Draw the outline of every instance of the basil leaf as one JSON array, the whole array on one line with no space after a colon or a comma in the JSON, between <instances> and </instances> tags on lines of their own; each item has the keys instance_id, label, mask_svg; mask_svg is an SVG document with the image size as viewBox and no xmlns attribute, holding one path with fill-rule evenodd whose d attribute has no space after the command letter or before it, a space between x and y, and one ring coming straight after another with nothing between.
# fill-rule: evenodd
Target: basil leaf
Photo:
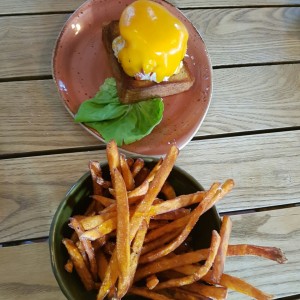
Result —
<instances>
[{"instance_id":1,"label":"basil leaf","mask_svg":"<svg viewBox=\"0 0 300 300\"><path fill-rule=\"evenodd\" d=\"M141 139L150 133L156 125L160 123L163 115L164 105L161 98L156 98L131 104L122 104L118 99L115 79L109 77L100 88L99 92L95 96L95 97L82 103L75 117L75 122L83 122L88 126L99 132L105 141L115 140L119 147L124 143L129 144Z\"/></svg>"}]
</instances>

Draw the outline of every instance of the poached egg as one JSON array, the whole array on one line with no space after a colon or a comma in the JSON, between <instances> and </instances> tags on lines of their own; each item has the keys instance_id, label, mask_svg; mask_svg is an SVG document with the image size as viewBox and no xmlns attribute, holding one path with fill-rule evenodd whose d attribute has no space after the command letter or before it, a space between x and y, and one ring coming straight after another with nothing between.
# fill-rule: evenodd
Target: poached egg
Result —
<instances>
[{"instance_id":1,"label":"poached egg","mask_svg":"<svg viewBox=\"0 0 300 300\"><path fill-rule=\"evenodd\" d=\"M112 46L115 55L118 59L123 69L126 74L139 80L149 80L157 82L167 81L169 77L179 72L182 65L182 61L187 51L188 31L182 22L161 5L153 1L147 0L137 0L125 8L120 17L119 24L120 36L114 39Z\"/></svg>"}]
</instances>

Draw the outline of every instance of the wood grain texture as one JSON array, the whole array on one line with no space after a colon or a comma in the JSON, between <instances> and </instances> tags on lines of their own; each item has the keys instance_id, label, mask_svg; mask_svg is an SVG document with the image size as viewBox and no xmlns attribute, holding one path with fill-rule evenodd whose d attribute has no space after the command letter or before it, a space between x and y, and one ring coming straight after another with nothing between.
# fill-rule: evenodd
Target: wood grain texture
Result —
<instances>
[{"instance_id":1,"label":"wood grain texture","mask_svg":"<svg viewBox=\"0 0 300 300\"><path fill-rule=\"evenodd\" d=\"M65 23L69 16L68 14L57 14L53 15L24 16L14 17L0 17L0 38L1 42L0 47L0 64L2 67L0 71L0 78L6 78L22 76L34 76L51 75L51 69L52 53L55 43L64 23Z\"/></svg>"},{"instance_id":2,"label":"wood grain texture","mask_svg":"<svg viewBox=\"0 0 300 300\"><path fill-rule=\"evenodd\" d=\"M300 7L278 8L266 8L222 9L211 9L187 10L183 12L192 21L202 35L207 45L214 66L241 64L263 63L289 61L300 61L300 28L299 23ZM8 78L20 76L38 76L51 74L51 63L52 51L57 37L62 27L69 15L60 14L52 15L38 15L0 18L0 63L2 67L0 71L0 78Z\"/></svg>"},{"instance_id":3,"label":"wood grain texture","mask_svg":"<svg viewBox=\"0 0 300 300\"><path fill-rule=\"evenodd\" d=\"M281 65L220 69L213 70L213 94L212 101L205 119L196 136L212 134L233 133L247 131L266 130L297 126L300 126L300 104L298 100L300 97L300 64L293 65Z\"/></svg>"},{"instance_id":4,"label":"wood grain texture","mask_svg":"<svg viewBox=\"0 0 300 300\"><path fill-rule=\"evenodd\" d=\"M205 119L196 136L212 135L241 132L300 126L300 64L293 65L281 65L226 69L217 69L213 71L214 90L211 104ZM97 145L102 144L80 126L74 123L72 118L63 106L52 80L41 80L39 81L27 81L0 83L0 97L1 101L0 120L0 154L11 154L23 152L29 152Z\"/></svg>"},{"instance_id":5,"label":"wood grain texture","mask_svg":"<svg viewBox=\"0 0 300 300\"><path fill-rule=\"evenodd\" d=\"M85 0L74 0L70 1L66 0L62 1L58 0L51 0L47 1L39 0L12 0L8 1L0 1L0 15L11 14L38 13L44 13L66 11L71 11L77 9ZM170 0L169 2L181 8L194 7L227 7L238 6L242 7L249 6L249 2L245 0L216 0L208 2L207 0L199 0L195 1L189 0ZM252 6L259 6L282 5L299 5L300 1L298 0L252 0L251 3Z\"/></svg>"},{"instance_id":6,"label":"wood grain texture","mask_svg":"<svg viewBox=\"0 0 300 300\"><path fill-rule=\"evenodd\" d=\"M278 247L282 249L288 260L286 264L282 265L269 261L255 257L231 257L227 259L225 267L225 272L244 279L250 283L259 287L266 292L273 294L275 298L299 294L300 292L299 280L300 276L300 253L299 249L300 245L299 241L300 237L300 224L299 220L300 206L295 208L281 209L257 213L253 213L236 216L232 216L233 221L233 225L230 243L235 244L246 243L267 246ZM249 299L236 293L230 293L228 299L236 300ZM276 277L277 284L273 281Z\"/></svg>"},{"instance_id":7,"label":"wood grain texture","mask_svg":"<svg viewBox=\"0 0 300 300\"><path fill-rule=\"evenodd\" d=\"M215 181L224 181L228 178L234 178L236 185L234 190L217 205L220 212L235 211L273 206L299 203L300 183L300 163L298 155L300 144L300 131L206 140L191 142L180 154L177 164L193 176L207 189ZM87 171L89 160L106 161L105 151L93 151L87 152L12 159L0 160L0 205L1 209L0 222L0 242L43 237L47 236L52 217L58 205L71 185Z\"/></svg>"},{"instance_id":8,"label":"wood grain texture","mask_svg":"<svg viewBox=\"0 0 300 300\"><path fill-rule=\"evenodd\" d=\"M298 222L300 215L300 207L289 209L283 209L240 216L232 216L233 224L233 228L230 241L230 244L241 243L248 243L266 246L273 246L281 248L285 253L288 259L288 263L280 265L274 262L255 257L236 257L228 258L226 262L225 271L230 274L244 279L267 292L272 293L277 297L282 297L300 293L300 287L298 284L300 273L299 252L300 254L300 223ZM50 257L47 243L37 243L23 246L0 248L0 264L5 272L5 276L1 276L0 283L0 299L32 299L32 294L37 299L64 299L56 283L50 267ZM250 299L232 291L229 295L228 299L235 300Z\"/></svg>"},{"instance_id":9,"label":"wood grain texture","mask_svg":"<svg viewBox=\"0 0 300 300\"><path fill-rule=\"evenodd\" d=\"M14 153L49 150L94 145L98 145L99 141L93 137L78 124L75 124L71 116L64 107L63 103L60 99L53 80L41 80L39 81L27 81L0 83L1 106L0 117L0 153Z\"/></svg>"},{"instance_id":10,"label":"wood grain texture","mask_svg":"<svg viewBox=\"0 0 300 300\"><path fill-rule=\"evenodd\" d=\"M27 245L15 246L4 248L0 248L1 255L0 260L1 265L6 268L1 268L2 272L2 276L0 278L0 299L3 300L7 299L14 300L20 299L29 300L33 299L44 300L64 300L66 299L58 286L51 269L48 243L40 243Z\"/></svg>"},{"instance_id":11,"label":"wood grain texture","mask_svg":"<svg viewBox=\"0 0 300 300\"><path fill-rule=\"evenodd\" d=\"M263 63L281 61L300 61L300 7L292 7L290 8L260 8L228 9L187 10L183 12L191 21L201 34L206 44L214 66L220 66L238 64L244 64Z\"/></svg>"}]
</instances>

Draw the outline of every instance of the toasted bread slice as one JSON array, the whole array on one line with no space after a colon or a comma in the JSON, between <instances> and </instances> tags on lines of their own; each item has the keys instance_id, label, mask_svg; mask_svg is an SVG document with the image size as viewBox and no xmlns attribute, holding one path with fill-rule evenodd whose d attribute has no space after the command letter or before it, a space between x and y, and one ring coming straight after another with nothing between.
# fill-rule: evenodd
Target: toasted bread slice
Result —
<instances>
[{"instance_id":1,"label":"toasted bread slice","mask_svg":"<svg viewBox=\"0 0 300 300\"><path fill-rule=\"evenodd\" d=\"M110 61L111 63L113 74L116 80L118 93L121 103L132 103L156 97L164 97L180 93L189 89L194 84L194 79L185 61L183 61L183 65L179 73L170 77L168 81L157 83L146 80L137 80L134 78L127 75L123 70L120 64L114 54L112 47L112 42L119 34L119 28L118 21L113 21L108 24L103 26L102 33L102 39Z\"/></svg>"}]
</instances>

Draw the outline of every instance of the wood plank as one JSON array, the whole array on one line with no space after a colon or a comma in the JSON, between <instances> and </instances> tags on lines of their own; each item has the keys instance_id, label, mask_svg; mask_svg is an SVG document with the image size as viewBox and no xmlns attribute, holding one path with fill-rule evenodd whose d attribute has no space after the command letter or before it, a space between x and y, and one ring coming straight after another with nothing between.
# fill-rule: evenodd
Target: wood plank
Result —
<instances>
[{"instance_id":1,"label":"wood plank","mask_svg":"<svg viewBox=\"0 0 300 300\"><path fill-rule=\"evenodd\" d=\"M66 11L71 11L76 9L85 1L83 0L62 1L56 0L51 0L47 1L39 0L11 0L9 1L4 1L0 2L0 15L11 14L38 13L44 13ZM181 8L192 7L227 7L238 6L242 7L249 6L249 1L243 0L216 0L209 2L206 0L198 0L194 1L190 0L171 0L169 2ZM300 5L300 0L253 0L251 2L251 6L259 6L282 5Z\"/></svg>"},{"instance_id":2,"label":"wood plank","mask_svg":"<svg viewBox=\"0 0 300 300\"><path fill-rule=\"evenodd\" d=\"M210 9L188 10L184 11L201 33L207 45L214 66L240 64L246 64L289 61L300 61L300 45L298 20L300 15L300 7L282 8L274 7L269 8L220 9ZM64 14L56 14L52 15L42 15L11 17L0 17L0 37L2 42L0 46L0 63L2 67L0 71L0 78L9 78L19 76L38 76L51 74L51 63L52 51L57 37L68 16Z\"/></svg>"},{"instance_id":3,"label":"wood plank","mask_svg":"<svg viewBox=\"0 0 300 300\"><path fill-rule=\"evenodd\" d=\"M8 78L22 76L34 76L51 75L51 67L52 53L56 40L63 25L65 23L69 16L68 14L57 14L53 15L24 16L14 17L0 17L0 37L1 41L0 48L0 64L2 67L0 71L0 78Z\"/></svg>"},{"instance_id":4,"label":"wood plank","mask_svg":"<svg viewBox=\"0 0 300 300\"><path fill-rule=\"evenodd\" d=\"M0 124L0 153L14 153L49 150L94 145L98 145L99 141L93 137L78 124L75 124L71 116L64 107L63 102L59 97L58 93L53 80L42 80L38 81L27 81L0 83L0 94L6 98L1 101Z\"/></svg>"},{"instance_id":5,"label":"wood plank","mask_svg":"<svg viewBox=\"0 0 300 300\"><path fill-rule=\"evenodd\" d=\"M213 71L213 95L211 104L205 119L200 129L197 134L197 136L212 134L233 133L247 131L265 130L291 127L300 125L300 104L298 100L300 96L300 64L293 65L280 65L225 69L217 69Z\"/></svg>"},{"instance_id":6,"label":"wood plank","mask_svg":"<svg viewBox=\"0 0 300 300\"><path fill-rule=\"evenodd\" d=\"M300 292L300 287L298 283L300 274L300 261L299 257L300 249L300 223L298 222L300 215L300 207L295 208L283 209L251 214L232 216L233 223L233 227L230 244L243 243L248 243L265 246L273 246L281 248L285 253L288 259L286 264L279 265L274 262L255 257L236 257L228 258L226 263L225 270L227 273L244 279L266 292L274 294L276 298L299 294ZM36 299L64 299L55 282L50 266L50 260L47 242L27 245L0 248L0 264L5 272L5 276L1 276L0 285L0 299L20 299L32 299L33 292ZM229 294L229 299L248 299L240 294L233 292Z\"/></svg>"},{"instance_id":7,"label":"wood plank","mask_svg":"<svg viewBox=\"0 0 300 300\"><path fill-rule=\"evenodd\" d=\"M274 298L300 294L300 285L298 284L300 276L300 256L299 251L300 227L299 219L300 207L293 207L295 208L281 209L257 213L253 213L236 216L232 216L233 222L233 227L230 242L232 244L239 244L246 243L267 246L278 247L283 250L288 260L286 264L282 265L269 261L255 257L234 257L228 258L225 267L225 272L244 279L250 283L275 296ZM250 299L235 293L230 293L228 299L237 300Z\"/></svg>"},{"instance_id":8,"label":"wood plank","mask_svg":"<svg viewBox=\"0 0 300 300\"><path fill-rule=\"evenodd\" d=\"M300 55L299 23L300 11L300 7L290 8L260 8L228 9L189 10L184 12L201 34L206 44L214 66L222 66L240 64L247 64L283 61L300 61Z\"/></svg>"},{"instance_id":9,"label":"wood plank","mask_svg":"<svg viewBox=\"0 0 300 300\"><path fill-rule=\"evenodd\" d=\"M193 176L207 189L215 181L224 181L228 178L233 178L237 185L230 194L217 205L220 212L235 211L299 203L300 183L300 161L298 156L300 145L300 131L291 131L278 133L194 141L181 151L177 164ZM105 161L105 151L92 151L88 152L0 160L0 205L1 209L0 222L0 242L43 237L47 236L52 218L58 205L71 185L88 170L87 163L91 160Z\"/></svg>"},{"instance_id":10,"label":"wood plank","mask_svg":"<svg viewBox=\"0 0 300 300\"><path fill-rule=\"evenodd\" d=\"M216 69L213 73L214 90L211 104L206 117L196 136L213 135L221 134L299 126L300 114L300 64L282 65L252 67L242 68ZM100 141L91 136L80 126L74 123L71 117L64 108L52 80L42 80L38 81L25 81L0 83L0 95L6 95L1 102L0 121L0 154L11 154L23 152L40 151L76 147L100 145ZM14 104L18 101L18 105Z\"/></svg>"},{"instance_id":11,"label":"wood plank","mask_svg":"<svg viewBox=\"0 0 300 300\"><path fill-rule=\"evenodd\" d=\"M0 281L0 300L9 299L14 300L21 299L28 300L32 299L47 300L66 300L56 281L52 272L50 261L48 244L46 242L40 243L0 248L1 255L0 260L1 264L6 268L1 268L2 274Z\"/></svg>"}]
</instances>

